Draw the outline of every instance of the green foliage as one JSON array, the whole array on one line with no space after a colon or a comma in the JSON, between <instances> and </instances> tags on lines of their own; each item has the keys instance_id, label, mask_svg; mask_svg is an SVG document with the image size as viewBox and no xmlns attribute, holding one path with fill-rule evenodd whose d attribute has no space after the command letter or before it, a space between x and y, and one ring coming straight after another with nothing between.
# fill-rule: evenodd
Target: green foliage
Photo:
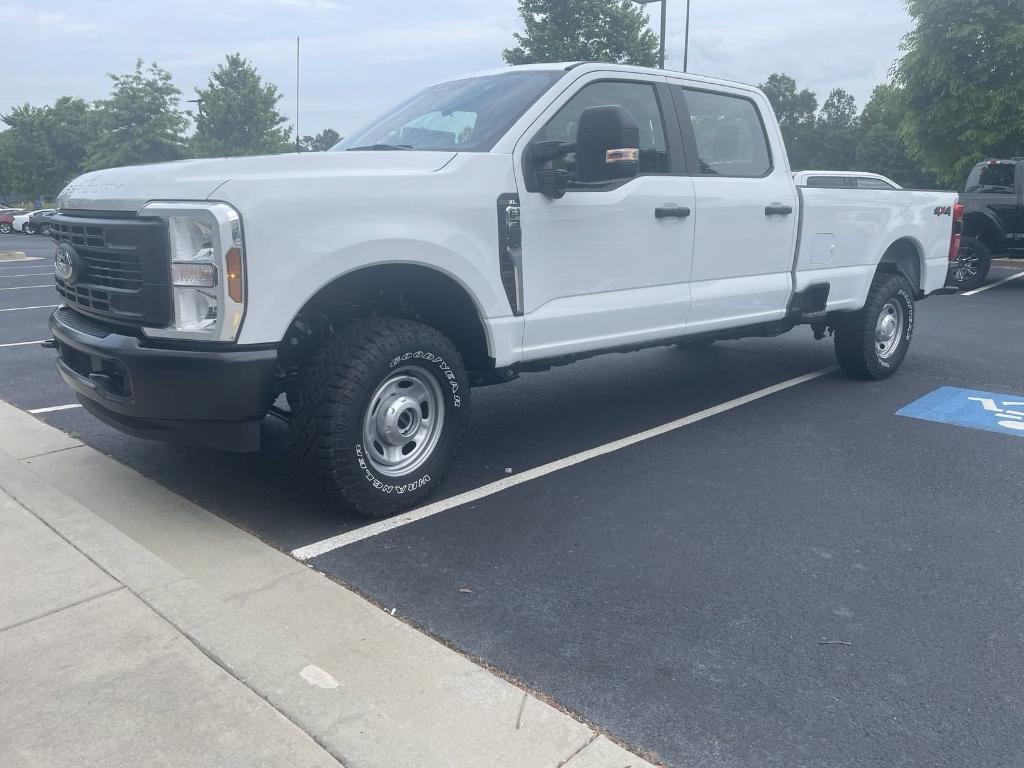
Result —
<instances>
[{"instance_id":1,"label":"green foliage","mask_svg":"<svg viewBox=\"0 0 1024 768\"><path fill-rule=\"evenodd\" d=\"M832 90L819 112L814 137L816 167L828 169L847 169L852 170L856 160L856 152L858 128L857 107L853 96L841 88Z\"/></svg>"},{"instance_id":2,"label":"green foliage","mask_svg":"<svg viewBox=\"0 0 1024 768\"><path fill-rule=\"evenodd\" d=\"M284 125L288 120L278 112L277 105L282 97L276 85L264 82L255 67L238 53L232 53L211 73L207 87L195 90L200 101L195 133L190 143L192 154L202 157L240 156L285 152L295 148L290 140L290 129Z\"/></svg>"},{"instance_id":3,"label":"green foliage","mask_svg":"<svg viewBox=\"0 0 1024 768\"><path fill-rule=\"evenodd\" d=\"M79 98L61 97L52 106L34 107L27 104L13 108L10 113L0 118L9 128L0 137L0 187L6 191L16 190L31 196L55 193L81 171L88 147L95 141L98 135L97 114L88 103Z\"/></svg>"},{"instance_id":4,"label":"green foliage","mask_svg":"<svg viewBox=\"0 0 1024 768\"><path fill-rule=\"evenodd\" d=\"M114 84L110 98L96 103L100 118L101 133L90 149L86 162L88 169L96 169L180 159L185 155L185 131L188 118L179 110L180 91L171 81L171 75L153 62L145 72L140 58L133 72L123 75L109 75Z\"/></svg>"},{"instance_id":5,"label":"green foliage","mask_svg":"<svg viewBox=\"0 0 1024 768\"><path fill-rule=\"evenodd\" d=\"M961 184L972 165L984 158L1024 155L1024 10L1020 0L906 0L916 27L903 39L903 55L894 68L896 83L903 88L907 112L902 126L910 153L948 183Z\"/></svg>"},{"instance_id":6,"label":"green foliage","mask_svg":"<svg viewBox=\"0 0 1024 768\"><path fill-rule=\"evenodd\" d=\"M907 188L934 188L940 186L938 178L910 156L906 143L902 136L901 127L907 116L907 107L903 91L894 85L879 85L874 90L859 119L859 130L857 136L856 159L852 169L857 170L881 172Z\"/></svg>"},{"instance_id":7,"label":"green foliage","mask_svg":"<svg viewBox=\"0 0 1024 768\"><path fill-rule=\"evenodd\" d=\"M812 167L815 148L814 141L818 103L816 95L808 89L797 90L796 81L791 77L782 73L772 73L760 87L768 97L776 113L788 151L791 167L795 169L803 169Z\"/></svg>"},{"instance_id":8,"label":"green foliage","mask_svg":"<svg viewBox=\"0 0 1024 768\"><path fill-rule=\"evenodd\" d=\"M519 11L525 26L525 34L514 33L517 45L504 51L504 60L510 64L541 63L563 61L600 61L653 67L658 65L658 36L648 28L648 18L642 7L629 0L519 0Z\"/></svg>"},{"instance_id":9,"label":"green foliage","mask_svg":"<svg viewBox=\"0 0 1024 768\"><path fill-rule=\"evenodd\" d=\"M307 152L326 151L342 140L342 138L336 130L328 128L313 136L308 135L302 138L300 144L301 150Z\"/></svg>"}]
</instances>

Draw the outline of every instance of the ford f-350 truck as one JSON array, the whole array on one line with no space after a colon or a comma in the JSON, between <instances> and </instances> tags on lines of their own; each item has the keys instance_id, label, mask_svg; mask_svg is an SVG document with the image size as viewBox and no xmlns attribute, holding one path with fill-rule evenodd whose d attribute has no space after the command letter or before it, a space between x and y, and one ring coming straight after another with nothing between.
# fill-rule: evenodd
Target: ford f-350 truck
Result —
<instances>
[{"instance_id":1,"label":"ford f-350 truck","mask_svg":"<svg viewBox=\"0 0 1024 768\"><path fill-rule=\"evenodd\" d=\"M916 300L943 287L951 254L957 254L955 194L913 191L838 190L795 186L774 112L762 92L745 85L667 71L592 63L523 66L442 83L415 95L326 153L191 161L99 171L82 176L63 189L54 218L56 288L64 302L51 317L60 373L90 413L121 431L142 437L242 451L259 448L260 423L269 412L287 413L297 463L349 510L380 517L416 504L438 487L453 461L469 417L470 389L607 351L781 334L807 324L819 339L831 332L841 369L856 378L883 379L900 367L912 339ZM301 214L303 228L281 227Z\"/></svg>"}]
</instances>

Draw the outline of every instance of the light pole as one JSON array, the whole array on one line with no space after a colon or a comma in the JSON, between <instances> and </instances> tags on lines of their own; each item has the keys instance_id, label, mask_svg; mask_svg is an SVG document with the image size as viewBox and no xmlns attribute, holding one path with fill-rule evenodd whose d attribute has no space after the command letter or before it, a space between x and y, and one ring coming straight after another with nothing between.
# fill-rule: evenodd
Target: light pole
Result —
<instances>
[{"instance_id":1,"label":"light pole","mask_svg":"<svg viewBox=\"0 0 1024 768\"><path fill-rule=\"evenodd\" d=\"M660 47L659 56L660 68L665 69L665 64L666 10L667 0L632 0L637 3L644 6L656 2L661 2L660 37Z\"/></svg>"},{"instance_id":2,"label":"light pole","mask_svg":"<svg viewBox=\"0 0 1024 768\"><path fill-rule=\"evenodd\" d=\"M684 73L688 72L688 57L689 41L690 19L690 0L687 0L686 9L685 34L684 41L684 56L683 71Z\"/></svg>"}]
</instances>

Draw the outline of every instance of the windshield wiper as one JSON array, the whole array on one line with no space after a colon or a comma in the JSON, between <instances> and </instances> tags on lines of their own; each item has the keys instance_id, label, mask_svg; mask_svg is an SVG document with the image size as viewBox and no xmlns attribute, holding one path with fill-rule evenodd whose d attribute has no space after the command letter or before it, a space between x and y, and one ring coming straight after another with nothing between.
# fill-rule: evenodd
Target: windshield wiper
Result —
<instances>
[{"instance_id":1,"label":"windshield wiper","mask_svg":"<svg viewBox=\"0 0 1024 768\"><path fill-rule=\"evenodd\" d=\"M374 144L349 148L347 151L390 151L399 150L406 151L415 149L412 145L406 145L382 144Z\"/></svg>"}]
</instances>

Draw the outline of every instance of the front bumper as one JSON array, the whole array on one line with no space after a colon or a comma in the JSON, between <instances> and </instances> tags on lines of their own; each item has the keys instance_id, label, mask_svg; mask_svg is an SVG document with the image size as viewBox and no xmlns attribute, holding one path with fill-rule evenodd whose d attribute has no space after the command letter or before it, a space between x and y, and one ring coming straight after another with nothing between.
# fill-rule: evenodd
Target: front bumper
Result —
<instances>
[{"instance_id":1,"label":"front bumper","mask_svg":"<svg viewBox=\"0 0 1024 768\"><path fill-rule=\"evenodd\" d=\"M260 444L260 424L274 400L273 384L277 355L276 349L238 347L221 349L156 346L144 338L124 334L62 306L52 314L49 325L59 351L58 369L65 382L74 389L82 405L93 415L122 432L143 438L236 451L256 451Z\"/></svg>"}]
</instances>

